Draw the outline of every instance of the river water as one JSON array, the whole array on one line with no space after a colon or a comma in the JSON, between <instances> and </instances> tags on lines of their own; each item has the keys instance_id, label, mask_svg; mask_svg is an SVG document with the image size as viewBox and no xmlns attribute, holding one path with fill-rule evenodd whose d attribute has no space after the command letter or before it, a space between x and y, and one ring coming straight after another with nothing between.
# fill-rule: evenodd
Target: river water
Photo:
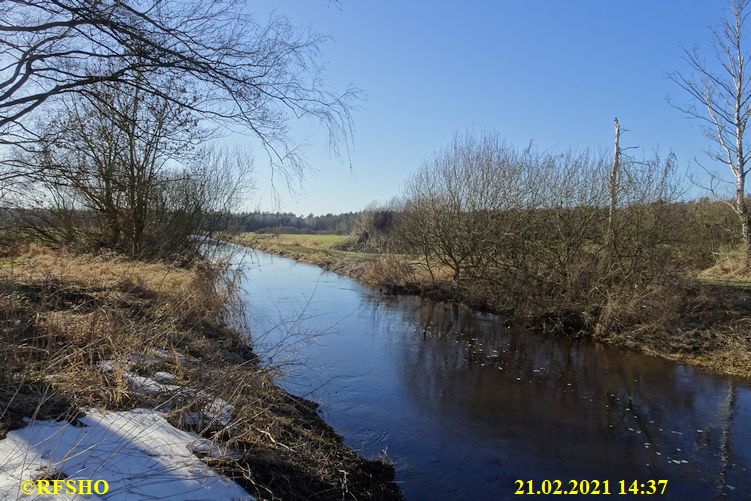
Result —
<instances>
[{"instance_id":1,"label":"river water","mask_svg":"<svg viewBox=\"0 0 751 501\"><path fill-rule=\"evenodd\" d=\"M264 253L245 258L246 276L243 287L257 351L286 374L280 382L287 390L320 403L323 417L356 450L370 458L386 454L395 464L398 482L407 499L517 499L515 480L562 480L565 490L570 479L609 479L611 492L618 491L618 481L668 480L666 499L751 499L751 386L746 382L658 359L590 343L539 335L505 325L500 317L415 297L385 296L346 277Z\"/></svg>"}]
</instances>

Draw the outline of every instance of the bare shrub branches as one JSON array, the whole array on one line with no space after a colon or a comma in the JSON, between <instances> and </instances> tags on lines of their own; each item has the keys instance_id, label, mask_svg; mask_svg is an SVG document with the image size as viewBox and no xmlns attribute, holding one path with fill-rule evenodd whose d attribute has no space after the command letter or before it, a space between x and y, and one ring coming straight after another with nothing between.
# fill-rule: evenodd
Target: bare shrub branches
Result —
<instances>
[{"instance_id":1,"label":"bare shrub branches","mask_svg":"<svg viewBox=\"0 0 751 501\"><path fill-rule=\"evenodd\" d=\"M619 174L614 184L610 182L610 160L590 152L542 153L531 148L518 150L506 144L494 133L479 137L457 136L447 148L429 159L408 183L404 197L404 210L398 225L398 236L406 242L435 280L448 280L459 294L490 298L504 306L512 304L537 310L595 308L603 302L609 288L644 282L666 270L666 257L660 246L672 238L666 207L676 200L678 193L673 156L637 161L627 157L620 158Z\"/></svg>"},{"instance_id":2,"label":"bare shrub branches","mask_svg":"<svg viewBox=\"0 0 751 501\"><path fill-rule=\"evenodd\" d=\"M190 260L211 229L219 229L224 216L240 205L248 190L253 161L246 154L201 145L212 132L199 126L196 115L166 99L120 84L96 84L89 93L66 99L65 108L43 130L44 134L33 149L16 157L13 162L14 168L25 173L27 182L41 196L43 210L33 212L29 226L46 239L73 244L83 241L86 246L103 247L143 258L182 256ZM163 78L162 90L172 95L188 92L173 78ZM27 207L32 199L27 192L23 198Z\"/></svg>"}]
</instances>

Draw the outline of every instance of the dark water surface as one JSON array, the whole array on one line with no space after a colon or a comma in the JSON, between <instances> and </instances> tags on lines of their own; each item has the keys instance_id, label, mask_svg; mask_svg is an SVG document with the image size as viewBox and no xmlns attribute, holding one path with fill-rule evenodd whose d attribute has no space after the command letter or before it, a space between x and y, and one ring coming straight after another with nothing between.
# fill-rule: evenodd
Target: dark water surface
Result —
<instances>
[{"instance_id":1,"label":"dark water surface","mask_svg":"<svg viewBox=\"0 0 751 501\"><path fill-rule=\"evenodd\" d=\"M287 368L282 385L290 391L321 403L324 418L343 436L347 444L370 458L384 451L396 465L398 482L408 499L514 499L515 480L561 479L566 487L569 479L610 479L613 492L618 480L668 479L668 499L751 499L751 387L749 383L634 353L626 353L592 343L570 341L504 327L502 318L413 297L390 297L319 268L258 252L248 265L244 287L258 352Z\"/></svg>"}]
</instances>

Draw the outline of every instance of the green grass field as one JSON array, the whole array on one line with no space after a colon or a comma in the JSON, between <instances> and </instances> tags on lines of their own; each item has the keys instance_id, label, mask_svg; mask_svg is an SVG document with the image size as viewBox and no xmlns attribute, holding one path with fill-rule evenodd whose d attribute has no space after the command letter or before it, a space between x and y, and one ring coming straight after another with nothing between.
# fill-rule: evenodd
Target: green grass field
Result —
<instances>
[{"instance_id":1,"label":"green grass field","mask_svg":"<svg viewBox=\"0 0 751 501\"><path fill-rule=\"evenodd\" d=\"M297 234L281 234L279 237L281 241L293 243L307 243L326 248L344 241L348 238L346 235L320 234L313 235Z\"/></svg>"},{"instance_id":2,"label":"green grass field","mask_svg":"<svg viewBox=\"0 0 751 501\"><path fill-rule=\"evenodd\" d=\"M311 247L323 249L329 249L334 245L345 241L348 237L345 235L323 234L282 234L278 235L268 234L261 234L250 232L239 235L238 238L246 241L259 239L284 245L299 245L305 247Z\"/></svg>"},{"instance_id":3,"label":"green grass field","mask_svg":"<svg viewBox=\"0 0 751 501\"><path fill-rule=\"evenodd\" d=\"M319 258L347 259L361 262L362 261L371 259L374 255L366 253L339 249L334 246L350 238L345 235L323 234L284 234L276 235L264 233L247 232L237 235L233 238L240 243L264 251L274 253L316 264Z\"/></svg>"}]
</instances>

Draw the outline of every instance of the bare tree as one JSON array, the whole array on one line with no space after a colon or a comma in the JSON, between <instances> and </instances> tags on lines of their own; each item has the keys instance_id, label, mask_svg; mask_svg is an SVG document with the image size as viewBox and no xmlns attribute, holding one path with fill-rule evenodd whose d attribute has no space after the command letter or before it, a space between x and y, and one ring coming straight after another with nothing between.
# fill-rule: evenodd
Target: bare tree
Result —
<instances>
[{"instance_id":1,"label":"bare tree","mask_svg":"<svg viewBox=\"0 0 751 501\"><path fill-rule=\"evenodd\" d=\"M295 172L302 168L301 156L288 135L288 121L309 116L324 124L334 149L342 138L347 145L351 133L350 106L358 91L349 87L341 93L331 93L322 84L314 59L325 37L296 30L284 16L273 15L264 23L251 18L242 0L211 1L195 0L8 0L0 3L0 145L31 146L38 138L31 117L38 111L55 103L62 96L81 93L97 100L92 86L104 83L116 83L168 101L177 106L229 127L240 126L262 142L273 164L285 166ZM192 88L195 92L165 93L156 75L168 76ZM12 180L17 174L12 169L0 175L0 180Z\"/></svg>"},{"instance_id":2,"label":"bare tree","mask_svg":"<svg viewBox=\"0 0 751 501\"><path fill-rule=\"evenodd\" d=\"M48 217L42 224L28 224L37 232L68 243L79 241L120 251L135 257L165 257L179 254L191 258L197 246L196 233L206 234L208 218L227 214L239 206L238 194L243 192L252 162L243 155L207 148L195 149L206 139L207 131L200 127L195 113L174 104L172 100L146 93L137 87L107 82L96 84L89 92L65 98L65 109L46 126L35 152L18 157L13 163L15 170L27 170L27 177L47 197ZM161 78L161 89L166 96L184 92L184 86L173 78ZM81 218L69 217L74 210L81 214Z\"/></svg>"},{"instance_id":3,"label":"bare tree","mask_svg":"<svg viewBox=\"0 0 751 501\"><path fill-rule=\"evenodd\" d=\"M728 14L718 28L712 30L712 46L716 59L712 64L707 63L696 50L684 50L684 58L691 70L690 74L675 72L670 75L671 79L690 96L691 104L687 106L673 105L690 117L700 120L704 125L705 136L714 144L707 152L711 158L726 165L734 177L735 198L732 206L739 219L747 266L751 263L751 224L745 196L746 177L749 171L747 149L745 144L748 121L751 116L751 89L745 63L749 53L744 33L749 14L749 0L731 0ZM713 177L710 189L714 187L717 178Z\"/></svg>"},{"instance_id":4,"label":"bare tree","mask_svg":"<svg viewBox=\"0 0 751 501\"><path fill-rule=\"evenodd\" d=\"M425 256L425 263L432 275L431 259L451 270L453 283L457 284L463 279L474 276L487 261L495 258L493 252L498 248L491 243L515 236L516 225L510 220L501 225L493 215L503 210L527 205L531 192L526 183L531 177L520 160L521 154L506 146L498 134L486 134L478 138L467 135L456 135L449 146L433 155L408 181L405 192L405 213L403 236Z\"/></svg>"}]
</instances>

